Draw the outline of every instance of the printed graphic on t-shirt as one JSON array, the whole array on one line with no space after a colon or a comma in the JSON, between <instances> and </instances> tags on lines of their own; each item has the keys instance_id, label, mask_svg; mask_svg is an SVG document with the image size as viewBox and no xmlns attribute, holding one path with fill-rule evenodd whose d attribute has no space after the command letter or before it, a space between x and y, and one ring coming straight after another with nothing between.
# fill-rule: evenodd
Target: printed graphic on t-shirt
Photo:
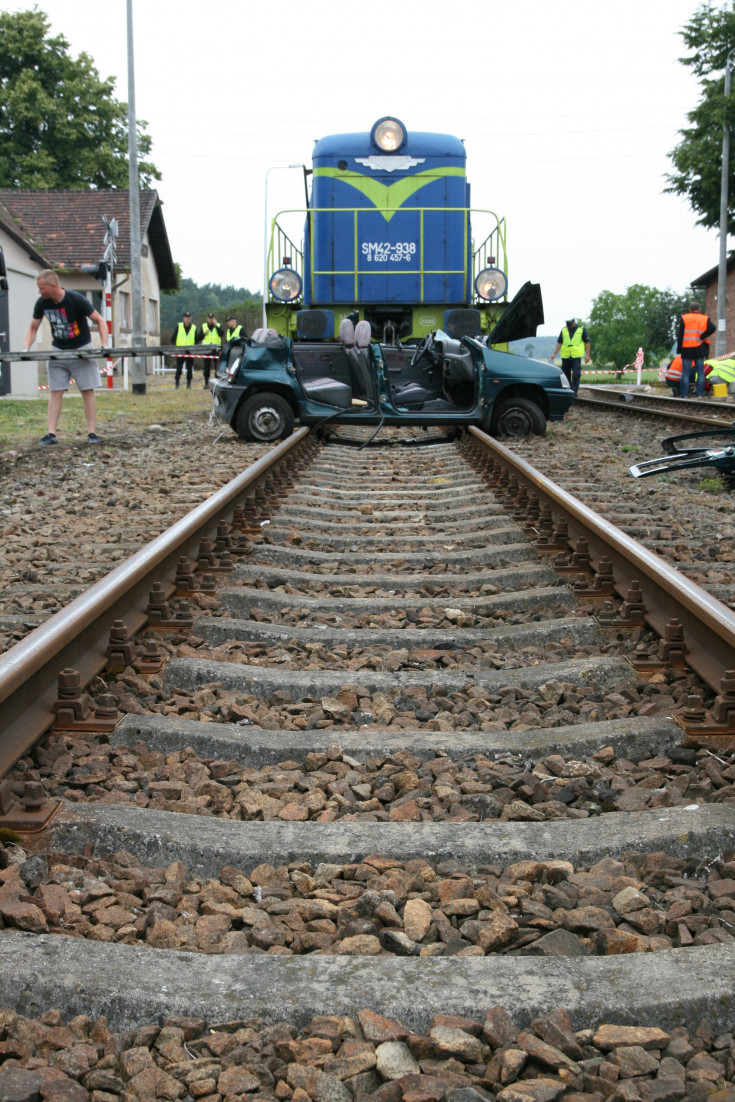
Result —
<instances>
[{"instance_id":1,"label":"printed graphic on t-shirt","mask_svg":"<svg viewBox=\"0 0 735 1102\"><path fill-rule=\"evenodd\" d=\"M80 328L79 324L76 320L70 321L67 316L66 310L63 308L46 309L44 312L51 326L53 339L70 339L80 336Z\"/></svg>"}]
</instances>

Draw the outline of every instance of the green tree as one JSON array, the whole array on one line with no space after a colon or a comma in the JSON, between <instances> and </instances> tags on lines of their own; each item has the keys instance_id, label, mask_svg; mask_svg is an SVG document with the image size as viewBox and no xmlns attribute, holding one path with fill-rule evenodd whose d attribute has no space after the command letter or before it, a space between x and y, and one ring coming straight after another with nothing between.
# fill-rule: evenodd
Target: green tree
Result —
<instances>
[{"instance_id":1,"label":"green tree","mask_svg":"<svg viewBox=\"0 0 735 1102\"><path fill-rule=\"evenodd\" d=\"M61 35L50 37L47 15L37 9L15 13L0 13L0 153L0 187L32 189L71 189L128 187L128 136L127 105L114 99L114 78L101 80L91 58L83 52L76 60L69 55L69 42ZM138 123L139 180L144 188L161 177L154 164L143 159L150 152L151 140L144 132L145 122Z\"/></svg>"},{"instance_id":2,"label":"green tree","mask_svg":"<svg viewBox=\"0 0 735 1102\"><path fill-rule=\"evenodd\" d=\"M692 209L698 215L697 224L710 228L719 228L721 181L721 156L723 119L735 120L735 90L726 104L724 93L724 70L728 54L735 45L735 1L730 0L718 8L707 2L701 5L680 32L689 53L678 60L691 69L699 80L702 91L699 103L687 116L690 126L681 131L681 141L669 154L675 171L667 175L668 185L664 190L687 198ZM731 155L728 176L729 197L728 232L735 232L735 159Z\"/></svg>"},{"instance_id":3,"label":"green tree","mask_svg":"<svg viewBox=\"0 0 735 1102\"><path fill-rule=\"evenodd\" d=\"M636 283L627 289L622 295L604 289L594 300L587 328L591 341L595 363L600 365L611 364L619 369L633 362L638 348L643 347L649 365L656 364L668 354L675 340L678 317L688 304L688 298L668 289L664 291Z\"/></svg>"}]
</instances>

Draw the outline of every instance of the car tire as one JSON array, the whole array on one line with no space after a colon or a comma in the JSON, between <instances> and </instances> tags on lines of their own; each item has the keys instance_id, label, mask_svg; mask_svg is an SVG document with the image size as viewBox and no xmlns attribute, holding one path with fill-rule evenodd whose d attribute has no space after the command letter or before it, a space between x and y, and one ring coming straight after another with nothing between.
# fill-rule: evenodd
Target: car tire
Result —
<instances>
[{"instance_id":1,"label":"car tire","mask_svg":"<svg viewBox=\"0 0 735 1102\"><path fill-rule=\"evenodd\" d=\"M235 426L237 434L243 439L250 442L272 443L288 436L293 432L294 417L292 409L286 400L278 394L267 392L253 394L243 402L237 412Z\"/></svg>"},{"instance_id":2,"label":"car tire","mask_svg":"<svg viewBox=\"0 0 735 1102\"><path fill-rule=\"evenodd\" d=\"M546 418L539 406L529 399L520 397L505 399L498 403L491 420L491 435L515 438L526 437L533 434L543 436L546 431Z\"/></svg>"}]
</instances>

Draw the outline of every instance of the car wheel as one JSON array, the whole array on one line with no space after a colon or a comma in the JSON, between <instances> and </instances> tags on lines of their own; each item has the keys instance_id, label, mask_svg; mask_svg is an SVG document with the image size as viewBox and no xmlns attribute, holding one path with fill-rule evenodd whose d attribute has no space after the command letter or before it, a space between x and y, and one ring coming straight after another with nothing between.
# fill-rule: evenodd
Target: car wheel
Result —
<instances>
[{"instance_id":1,"label":"car wheel","mask_svg":"<svg viewBox=\"0 0 735 1102\"><path fill-rule=\"evenodd\" d=\"M546 431L546 419L544 413L533 401L523 398L508 398L499 403L493 415L491 423L491 435L496 436L502 436L518 438L533 434L543 436Z\"/></svg>"},{"instance_id":2,"label":"car wheel","mask_svg":"<svg viewBox=\"0 0 735 1102\"><path fill-rule=\"evenodd\" d=\"M236 417L236 432L243 440L271 443L290 435L293 430L294 420L293 412L287 401L279 395L265 392L252 395L241 404Z\"/></svg>"}]
</instances>

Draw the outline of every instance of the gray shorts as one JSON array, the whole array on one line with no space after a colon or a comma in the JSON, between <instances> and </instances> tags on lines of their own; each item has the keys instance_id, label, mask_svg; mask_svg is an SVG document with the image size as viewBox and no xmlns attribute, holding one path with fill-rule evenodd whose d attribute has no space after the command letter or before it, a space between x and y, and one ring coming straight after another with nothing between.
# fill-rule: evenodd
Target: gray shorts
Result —
<instances>
[{"instance_id":1,"label":"gray shorts","mask_svg":"<svg viewBox=\"0 0 735 1102\"><path fill-rule=\"evenodd\" d=\"M48 359L47 366L48 386L51 391L65 391L69 389L70 382L73 378L80 391L92 390L101 387L99 365L97 360L87 359L81 359L77 361ZM94 344L90 343L72 351L85 351L93 348Z\"/></svg>"}]
</instances>

